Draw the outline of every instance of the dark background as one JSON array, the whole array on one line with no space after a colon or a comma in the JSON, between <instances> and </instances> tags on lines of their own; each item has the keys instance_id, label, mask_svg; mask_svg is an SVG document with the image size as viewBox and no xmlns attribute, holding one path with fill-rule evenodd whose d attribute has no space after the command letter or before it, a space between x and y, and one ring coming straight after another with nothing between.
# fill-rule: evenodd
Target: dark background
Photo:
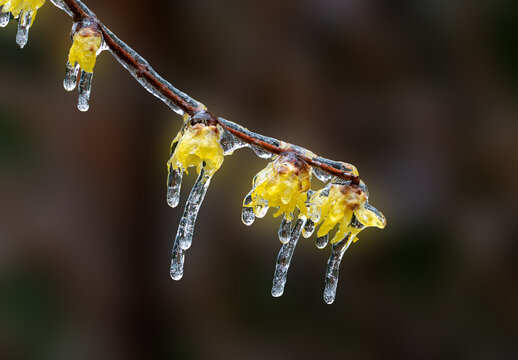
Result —
<instances>
[{"instance_id":1,"label":"dark background","mask_svg":"<svg viewBox=\"0 0 518 360\"><path fill-rule=\"evenodd\" d=\"M323 156L356 164L371 193L370 201L388 217L386 230L368 229L344 256L336 302L328 307L321 298L328 251L315 249L314 238L301 240L292 262L285 294L276 300L270 293L274 264L280 245L276 235L278 220L268 216L247 228L240 221L241 204L255 174L267 164L245 148L228 157L212 183L198 219L193 245L187 254L184 278L177 283L169 278L170 252L183 205L171 210L165 202L166 160L181 119L142 88L107 52L101 55L96 66L90 112L76 111L77 92L67 93L61 88L72 20L47 1L34 23L27 46L21 51L15 43L16 21L0 31L0 353L1 359L509 359L518 357L517 220L518 127L516 102L517 78L517 11L514 0L468 1L295 0L274 1L85 1L117 35L148 59L157 71L179 88L206 104L212 112L259 132L304 146ZM184 181L182 204L194 179Z\"/></svg>"}]
</instances>

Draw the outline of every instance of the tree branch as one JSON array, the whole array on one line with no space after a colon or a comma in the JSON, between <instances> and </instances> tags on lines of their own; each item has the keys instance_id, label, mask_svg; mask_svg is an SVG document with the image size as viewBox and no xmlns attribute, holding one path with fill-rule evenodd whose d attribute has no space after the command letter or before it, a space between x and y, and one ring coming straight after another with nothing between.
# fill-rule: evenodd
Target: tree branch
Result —
<instances>
[{"instance_id":1,"label":"tree branch","mask_svg":"<svg viewBox=\"0 0 518 360\"><path fill-rule=\"evenodd\" d=\"M349 181L353 184L359 185L359 177L352 173L353 169L349 168L341 162L334 161L315 155L308 156L311 152L303 148L252 132L235 123L219 118L208 112L203 104L196 101L174 87L155 72L146 60L123 42L104 25L90 9L79 0L51 0L55 5L61 8L77 22L88 19L97 25L103 36L105 44L113 55L137 80L147 90L158 97L176 112L182 115L186 113L193 117L204 117L218 124L236 137L244 142L262 149L273 154L293 153L313 167L318 168L332 175Z\"/></svg>"}]
</instances>

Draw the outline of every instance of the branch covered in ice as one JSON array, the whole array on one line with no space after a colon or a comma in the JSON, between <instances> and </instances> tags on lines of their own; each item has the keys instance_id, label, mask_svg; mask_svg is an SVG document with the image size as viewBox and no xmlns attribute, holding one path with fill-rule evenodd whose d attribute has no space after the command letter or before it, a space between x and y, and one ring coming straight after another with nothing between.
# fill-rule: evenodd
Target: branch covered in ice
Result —
<instances>
[{"instance_id":1,"label":"branch covered in ice","mask_svg":"<svg viewBox=\"0 0 518 360\"><path fill-rule=\"evenodd\" d=\"M81 0L50 0L55 5L73 18L71 35L72 43L65 66L64 88L68 91L78 89L78 109L85 112L89 109L94 67L101 52L107 49L123 67L150 93L159 99L175 112L183 117L183 123L178 134L172 143L170 158L167 164L167 203L173 208L179 204L182 178L193 166L198 175L186 203L173 246L170 274L175 281L183 277L185 253L191 246L196 219L212 177L223 164L224 156L230 155L239 148L249 147L258 157L272 161L254 177L251 190L244 198L241 217L244 224L248 226L266 215L269 209L276 209L274 216L282 216L277 236L282 244L277 260L271 294L276 297L283 294L288 271L295 248L300 237L308 238L316 231L316 246L321 250L331 243L331 255L328 262L325 280L324 300L331 304L336 296L339 266L347 248L358 239L357 235L367 227L385 228L386 218L368 202L369 193L356 168L351 164L327 159L299 146L253 132L240 125L210 113L204 105L176 88L158 74L145 59L111 32ZM0 0L0 27L6 26L12 17L19 20L16 41L23 48L27 43L30 28L38 11L46 0ZM326 184L323 188L315 191L311 189L313 175Z\"/></svg>"}]
</instances>

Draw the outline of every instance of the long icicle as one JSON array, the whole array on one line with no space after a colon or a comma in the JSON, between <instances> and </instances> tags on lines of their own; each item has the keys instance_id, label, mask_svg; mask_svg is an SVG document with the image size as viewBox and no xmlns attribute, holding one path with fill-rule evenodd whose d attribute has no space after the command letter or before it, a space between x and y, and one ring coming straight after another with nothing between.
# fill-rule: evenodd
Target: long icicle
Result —
<instances>
[{"instance_id":1,"label":"long icicle","mask_svg":"<svg viewBox=\"0 0 518 360\"><path fill-rule=\"evenodd\" d=\"M171 267L170 275L175 280L179 280L183 275L183 268L185 251L191 246L195 222L202 202L210 184L211 176L207 175L203 167L192 189L186 204L178 229L173 248Z\"/></svg>"},{"instance_id":2,"label":"long icicle","mask_svg":"<svg viewBox=\"0 0 518 360\"><path fill-rule=\"evenodd\" d=\"M287 274L294 251L302 231L302 229L306 221L305 217L298 218L291 232L288 242L284 243L281 248L278 255L275 269L272 288L271 292L272 296L277 297L281 296L283 294L285 285L287 280Z\"/></svg>"},{"instance_id":3,"label":"long icicle","mask_svg":"<svg viewBox=\"0 0 518 360\"><path fill-rule=\"evenodd\" d=\"M335 300L338 281L339 273L339 267L344 254L347 249L352 241L349 233L343 240L339 242L332 245L332 251L328 261L327 266L325 278L325 287L323 296L324 300L327 304L332 304Z\"/></svg>"},{"instance_id":4,"label":"long icicle","mask_svg":"<svg viewBox=\"0 0 518 360\"><path fill-rule=\"evenodd\" d=\"M195 222L201 205L206 194L208 188L210 184L211 176L208 176L204 169L202 168L198 177L191 191L186 204L184 212L180 221L176 238L181 248L185 250L189 249L192 243L192 240Z\"/></svg>"}]
</instances>

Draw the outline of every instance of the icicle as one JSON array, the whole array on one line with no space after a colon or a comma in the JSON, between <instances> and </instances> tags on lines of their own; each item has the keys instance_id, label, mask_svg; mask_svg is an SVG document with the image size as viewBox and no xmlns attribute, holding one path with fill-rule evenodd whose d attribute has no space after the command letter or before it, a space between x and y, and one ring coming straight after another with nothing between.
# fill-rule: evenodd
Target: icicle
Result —
<instances>
[{"instance_id":1,"label":"icicle","mask_svg":"<svg viewBox=\"0 0 518 360\"><path fill-rule=\"evenodd\" d=\"M329 238L329 234L325 234L324 236L320 237L317 238L315 242L316 246L318 249L322 249L325 248L328 243Z\"/></svg>"},{"instance_id":2,"label":"icicle","mask_svg":"<svg viewBox=\"0 0 518 360\"><path fill-rule=\"evenodd\" d=\"M182 181L183 173L182 169L176 169L171 166L168 176L167 191L167 202L170 207L174 208L179 204L181 185Z\"/></svg>"},{"instance_id":3,"label":"icicle","mask_svg":"<svg viewBox=\"0 0 518 360\"><path fill-rule=\"evenodd\" d=\"M312 220L308 219L306 222L304 227L302 231L302 234L304 238L309 238L313 233L315 229L315 224Z\"/></svg>"},{"instance_id":4,"label":"icicle","mask_svg":"<svg viewBox=\"0 0 518 360\"><path fill-rule=\"evenodd\" d=\"M171 264L170 271L170 275L173 280L180 280L183 276L183 272L185 256L185 250L181 249L178 245L176 241L173 247Z\"/></svg>"},{"instance_id":5,"label":"icicle","mask_svg":"<svg viewBox=\"0 0 518 360\"><path fill-rule=\"evenodd\" d=\"M291 225L291 220L286 219L286 214L285 214L283 219L281 222L278 232L279 239L283 244L287 243L290 239Z\"/></svg>"},{"instance_id":6,"label":"icicle","mask_svg":"<svg viewBox=\"0 0 518 360\"><path fill-rule=\"evenodd\" d=\"M3 7L0 7L0 27L4 27L9 23L10 19L10 12L1 12L3 9ZM7 11L7 8L6 9Z\"/></svg>"},{"instance_id":7,"label":"icicle","mask_svg":"<svg viewBox=\"0 0 518 360\"><path fill-rule=\"evenodd\" d=\"M64 89L68 91L72 91L76 87L77 81L77 77L79 70L79 63L74 66L68 62L66 64L65 75L65 77L63 83Z\"/></svg>"},{"instance_id":8,"label":"icicle","mask_svg":"<svg viewBox=\"0 0 518 360\"><path fill-rule=\"evenodd\" d=\"M326 271L325 279L324 300L327 304L331 304L335 300L339 274L339 266L345 252L351 243L350 234L348 234L345 239L339 242L332 245L332 252L329 258Z\"/></svg>"},{"instance_id":9,"label":"icicle","mask_svg":"<svg viewBox=\"0 0 518 360\"><path fill-rule=\"evenodd\" d=\"M250 147L257 156L263 159L269 159L274 155L260 147L254 145L250 145Z\"/></svg>"},{"instance_id":10,"label":"icicle","mask_svg":"<svg viewBox=\"0 0 518 360\"><path fill-rule=\"evenodd\" d=\"M22 49L28 41L29 31L30 26L31 26L33 10L26 11L22 10L19 15L18 22L18 30L16 36L16 42Z\"/></svg>"},{"instance_id":11,"label":"icicle","mask_svg":"<svg viewBox=\"0 0 518 360\"><path fill-rule=\"evenodd\" d=\"M282 245L277 258L273 281L272 289L271 292L272 296L277 297L281 296L283 294L285 285L287 280L287 274L293 254L305 222L305 218L299 218L296 222L288 242Z\"/></svg>"},{"instance_id":12,"label":"icicle","mask_svg":"<svg viewBox=\"0 0 518 360\"><path fill-rule=\"evenodd\" d=\"M211 176L207 176L203 167L192 189L186 204L184 212L180 221L176 237L175 244L178 243L179 248L186 250L191 246L195 222L201 205L210 183Z\"/></svg>"},{"instance_id":13,"label":"icicle","mask_svg":"<svg viewBox=\"0 0 518 360\"><path fill-rule=\"evenodd\" d=\"M91 91L92 82L93 74L82 70L81 74L78 91L79 91L78 103L77 108L81 111L86 112L89 108L89 102Z\"/></svg>"},{"instance_id":14,"label":"icicle","mask_svg":"<svg viewBox=\"0 0 518 360\"><path fill-rule=\"evenodd\" d=\"M245 225L250 226L255 220L255 215L252 207L249 207L243 206L242 211L242 221Z\"/></svg>"}]
</instances>

